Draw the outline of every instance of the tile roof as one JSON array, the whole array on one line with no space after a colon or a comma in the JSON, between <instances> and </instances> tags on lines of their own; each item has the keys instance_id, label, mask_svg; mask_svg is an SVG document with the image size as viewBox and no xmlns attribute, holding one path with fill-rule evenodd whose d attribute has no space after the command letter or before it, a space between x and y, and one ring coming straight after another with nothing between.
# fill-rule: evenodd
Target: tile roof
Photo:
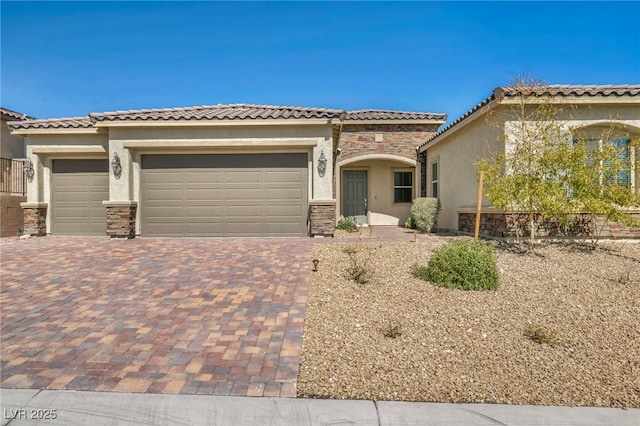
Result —
<instances>
[{"instance_id":1,"label":"tile roof","mask_svg":"<svg viewBox=\"0 0 640 426\"><path fill-rule=\"evenodd\" d=\"M365 110L347 111L346 120L423 120L435 120L446 121L447 118L447 114L431 113L411 112L384 110L380 110L369 109Z\"/></svg>"},{"instance_id":2,"label":"tile roof","mask_svg":"<svg viewBox=\"0 0 640 426\"><path fill-rule=\"evenodd\" d=\"M92 128L93 124L89 118L90 117L74 117L70 118L59 118L55 119L29 120L10 122L8 124L10 128L15 129L61 129L84 128Z\"/></svg>"},{"instance_id":3,"label":"tile roof","mask_svg":"<svg viewBox=\"0 0 640 426\"><path fill-rule=\"evenodd\" d=\"M546 85L542 86L533 86L524 90L518 87L508 86L495 88L493 92L495 96L513 97L521 94L525 95L544 96L602 96L606 97L611 96L636 96L640 94L640 85Z\"/></svg>"},{"instance_id":4,"label":"tile roof","mask_svg":"<svg viewBox=\"0 0 640 426\"><path fill-rule=\"evenodd\" d=\"M152 109L120 111L90 114L91 119L97 121L144 120L162 121L169 120L240 120L263 119L327 119L343 117L348 120L446 120L446 114L423 113L367 109L368 110L348 111L336 109L262 105L246 104L230 104L228 105L201 106L182 108Z\"/></svg>"},{"instance_id":5,"label":"tile roof","mask_svg":"<svg viewBox=\"0 0 640 426\"><path fill-rule=\"evenodd\" d=\"M179 120L240 120L263 119L314 119L331 118L341 113L340 110L321 108L308 108L284 106L279 106L244 104L230 104L226 105L199 106L180 108L148 109L107 112L90 114L90 118L95 121L147 120L156 121Z\"/></svg>"},{"instance_id":6,"label":"tile roof","mask_svg":"<svg viewBox=\"0 0 640 426\"><path fill-rule=\"evenodd\" d=\"M92 113L85 117L64 118L40 120L31 120L11 124L12 129L49 129L72 128L91 128L97 122L130 121L180 121L203 120L261 120L284 119L337 119L366 121L383 120L393 121L412 120L435 120L445 122L447 115L443 114L367 109L367 110L348 111L336 109L262 105L246 104L228 104L230 105L200 106L179 108L147 109L108 112L100 113Z\"/></svg>"},{"instance_id":7,"label":"tile roof","mask_svg":"<svg viewBox=\"0 0 640 426\"><path fill-rule=\"evenodd\" d=\"M475 106L420 145L418 148L423 147L444 133L455 127L460 123L481 109L486 107L493 101L498 101L504 98L508 98L515 97L519 95L548 96L573 96L606 97L613 96L617 97L626 96L636 96L640 95L640 85L543 85L541 86L533 86L526 91L522 91L520 87L508 86L498 87L494 89L491 95Z\"/></svg>"},{"instance_id":8,"label":"tile roof","mask_svg":"<svg viewBox=\"0 0 640 426\"><path fill-rule=\"evenodd\" d=\"M13 120L30 120L34 119L34 118L21 113L16 112L5 108L0 107L0 114L3 118Z\"/></svg>"}]
</instances>

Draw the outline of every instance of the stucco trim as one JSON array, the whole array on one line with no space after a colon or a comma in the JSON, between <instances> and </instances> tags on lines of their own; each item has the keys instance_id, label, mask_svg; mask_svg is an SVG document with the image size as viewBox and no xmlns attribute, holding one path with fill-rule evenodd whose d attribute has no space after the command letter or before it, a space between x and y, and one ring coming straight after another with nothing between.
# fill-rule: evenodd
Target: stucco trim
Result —
<instances>
[{"instance_id":1,"label":"stucco trim","mask_svg":"<svg viewBox=\"0 0 640 426\"><path fill-rule=\"evenodd\" d=\"M101 202L104 206L113 207L134 207L138 205L138 201L122 200L105 200Z\"/></svg>"},{"instance_id":2,"label":"stucco trim","mask_svg":"<svg viewBox=\"0 0 640 426\"><path fill-rule=\"evenodd\" d=\"M10 132L15 135L35 135L58 134L92 134L105 133L105 130L96 128L38 128L34 129L14 129Z\"/></svg>"},{"instance_id":3,"label":"stucco trim","mask_svg":"<svg viewBox=\"0 0 640 426\"><path fill-rule=\"evenodd\" d=\"M337 199L331 199L323 200L319 199L315 199L313 200L309 200L309 205L335 205L337 201L335 200Z\"/></svg>"},{"instance_id":4,"label":"stucco trim","mask_svg":"<svg viewBox=\"0 0 640 426\"><path fill-rule=\"evenodd\" d=\"M67 153L92 154L96 153L101 154L106 154L107 150L104 146L100 145L30 145L31 151L34 154L50 154Z\"/></svg>"},{"instance_id":5,"label":"stucco trim","mask_svg":"<svg viewBox=\"0 0 640 426\"><path fill-rule=\"evenodd\" d=\"M48 203L46 202L22 202L21 204L20 202L20 207L25 208L46 208L48 207Z\"/></svg>"},{"instance_id":6,"label":"stucco trim","mask_svg":"<svg viewBox=\"0 0 640 426\"><path fill-rule=\"evenodd\" d=\"M575 126L571 126L572 130L577 130L588 129L594 127L610 127L615 130L620 130L629 131L640 132L640 126L623 121L619 120L611 119L605 119L601 120L591 120L587 121L583 120L577 120L569 121L569 124L574 123L578 124Z\"/></svg>"},{"instance_id":7,"label":"stucco trim","mask_svg":"<svg viewBox=\"0 0 640 426\"><path fill-rule=\"evenodd\" d=\"M187 140L177 139L157 139L129 140L122 143L123 148L139 149L142 148L199 148L222 147L305 147L316 146L318 142L317 138L307 140L303 139L290 140L284 139L269 139L265 140L259 139L248 140L228 139L230 140L217 139L213 140L209 139L191 139Z\"/></svg>"},{"instance_id":8,"label":"stucco trim","mask_svg":"<svg viewBox=\"0 0 640 426\"><path fill-rule=\"evenodd\" d=\"M370 160L386 160L395 161L415 167L418 165L418 161L409 159L405 157L388 154L368 154L351 158L341 161L336 164L337 167L341 168L349 164L356 162Z\"/></svg>"}]
</instances>

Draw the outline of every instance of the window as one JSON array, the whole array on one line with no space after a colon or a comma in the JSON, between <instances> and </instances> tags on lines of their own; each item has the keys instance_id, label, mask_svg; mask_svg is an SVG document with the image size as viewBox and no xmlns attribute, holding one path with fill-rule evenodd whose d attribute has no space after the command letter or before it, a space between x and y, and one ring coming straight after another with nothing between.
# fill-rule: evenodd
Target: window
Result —
<instances>
[{"instance_id":1,"label":"window","mask_svg":"<svg viewBox=\"0 0 640 426\"><path fill-rule=\"evenodd\" d=\"M607 185L619 185L628 188L632 187L632 174L633 164L631 159L632 153L629 139L615 139L607 141L599 140L590 140L586 141L586 147L587 151L604 150L606 146L614 148L615 154L617 171L615 175L607 174L607 169L611 167L611 161L608 160L604 161L600 160L600 164L604 171L600 177L600 183Z\"/></svg>"},{"instance_id":2,"label":"window","mask_svg":"<svg viewBox=\"0 0 640 426\"><path fill-rule=\"evenodd\" d=\"M409 171L398 171L394 173L394 203L412 203L413 187L413 172Z\"/></svg>"},{"instance_id":3,"label":"window","mask_svg":"<svg viewBox=\"0 0 640 426\"><path fill-rule=\"evenodd\" d=\"M431 197L438 198L438 163L439 162L435 161L431 163Z\"/></svg>"}]
</instances>

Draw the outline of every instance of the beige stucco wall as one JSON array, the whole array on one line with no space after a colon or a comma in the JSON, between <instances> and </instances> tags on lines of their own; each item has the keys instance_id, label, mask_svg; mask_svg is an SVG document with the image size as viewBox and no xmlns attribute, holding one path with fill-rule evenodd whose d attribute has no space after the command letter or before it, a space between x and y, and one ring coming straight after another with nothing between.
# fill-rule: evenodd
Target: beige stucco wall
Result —
<instances>
[{"instance_id":1,"label":"beige stucco wall","mask_svg":"<svg viewBox=\"0 0 640 426\"><path fill-rule=\"evenodd\" d=\"M477 204L478 176L475 163L490 153L502 148L503 144L498 138L499 132L498 127L488 126L484 120L480 119L468 124L450 137L427 149L427 196L432 196L431 189L431 163L437 160L439 172L438 182L439 188L439 196L442 208L437 226L444 229L457 230L458 224L458 207L470 207ZM490 206L489 200L483 199L483 205Z\"/></svg>"},{"instance_id":2,"label":"beige stucco wall","mask_svg":"<svg viewBox=\"0 0 640 426\"><path fill-rule=\"evenodd\" d=\"M12 159L13 158L24 158L26 153L25 148L25 141L23 136L11 134L6 122L3 118L0 122L0 157Z\"/></svg>"},{"instance_id":3,"label":"beige stucco wall","mask_svg":"<svg viewBox=\"0 0 640 426\"><path fill-rule=\"evenodd\" d=\"M76 134L30 135L26 138L27 144L27 157L31 159L34 167L34 176L32 180L27 182L27 203L46 203L50 208L51 196L51 177L52 160L57 159L86 159L105 158L108 147L108 136L105 132L100 134ZM51 232L51 209L47 208L46 223L47 234Z\"/></svg>"},{"instance_id":4,"label":"beige stucco wall","mask_svg":"<svg viewBox=\"0 0 640 426\"><path fill-rule=\"evenodd\" d=\"M488 121L485 116L463 122L452 129L434 144L427 145L427 195L431 197L431 163L437 158L439 163L439 196L442 206L438 227L445 229L458 230L458 208L475 208L477 203L478 177L475 164L480 159L497 150L505 149L504 144L505 137L503 129L515 124L507 106L499 106ZM568 129L584 128L585 132L599 128L614 125L632 135L640 135L640 104L630 104L616 103L612 105L597 105L579 104L574 108L567 108L565 114L557 123ZM637 191L640 183L640 172L636 166L635 182ZM640 150L635 150L635 165L640 164ZM489 201L483 197L483 206L490 207Z\"/></svg>"},{"instance_id":5,"label":"beige stucco wall","mask_svg":"<svg viewBox=\"0 0 640 426\"><path fill-rule=\"evenodd\" d=\"M343 215L342 206L342 175L345 170L367 170L368 225L388 225L403 226L410 215L411 203L394 203L393 176L394 171L412 171L414 179L413 183L414 187L413 199L419 191L418 186L419 172L415 161L404 159L403 161L386 158L372 159L350 162L339 164L338 173L336 177L336 187L340 189L341 198L337 202L338 217Z\"/></svg>"},{"instance_id":6,"label":"beige stucco wall","mask_svg":"<svg viewBox=\"0 0 640 426\"><path fill-rule=\"evenodd\" d=\"M115 179L111 170L110 185L110 201L135 201L138 205L136 223L136 235L141 233L141 158L143 154L160 153L261 153L295 152L308 154L308 188L309 200L333 200L332 181L333 166L332 161L333 134L331 125L310 125L242 126L227 126L197 127L164 127L160 128L142 127L118 127L109 129L109 158L112 159L115 152L120 157L123 170L120 179ZM317 168L318 160L323 152L328 161L325 176L320 176Z\"/></svg>"}]
</instances>

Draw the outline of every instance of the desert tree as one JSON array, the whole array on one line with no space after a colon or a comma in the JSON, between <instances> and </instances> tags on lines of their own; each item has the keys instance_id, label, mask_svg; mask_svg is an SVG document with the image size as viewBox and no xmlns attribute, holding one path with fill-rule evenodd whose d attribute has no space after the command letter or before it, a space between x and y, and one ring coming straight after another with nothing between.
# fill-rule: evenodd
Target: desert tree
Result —
<instances>
[{"instance_id":1,"label":"desert tree","mask_svg":"<svg viewBox=\"0 0 640 426\"><path fill-rule=\"evenodd\" d=\"M506 89L510 100L503 109L495 109L486 117L490 123L500 128L500 140L505 149L492 152L477 163L478 170L483 172L485 195L494 206L504 210L512 217L518 239L522 236L518 224L517 216L526 215L530 239L533 244L537 235L537 221L551 219L563 226L567 226L585 214L590 216L590 227L595 233L596 215L604 215L607 220L621 221L628 224L636 223L625 210L639 201L629 181L632 170L632 152L638 141L632 138L612 139L617 129L613 126L604 130L595 143L593 139L570 127L574 106L563 101L562 97L553 95L553 86L548 86L544 82L525 76L514 80ZM624 144L616 142L624 140Z\"/></svg>"}]
</instances>

